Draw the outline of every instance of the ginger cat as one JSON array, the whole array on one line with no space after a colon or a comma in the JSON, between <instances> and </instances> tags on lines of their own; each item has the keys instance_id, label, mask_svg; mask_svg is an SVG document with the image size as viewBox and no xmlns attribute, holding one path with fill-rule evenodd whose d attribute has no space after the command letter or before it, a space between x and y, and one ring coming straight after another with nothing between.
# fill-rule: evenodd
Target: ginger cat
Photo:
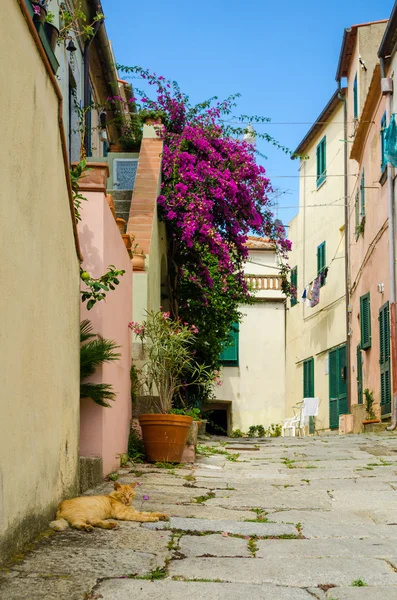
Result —
<instances>
[{"instance_id":1,"label":"ginger cat","mask_svg":"<svg viewBox=\"0 0 397 600\"><path fill-rule=\"evenodd\" d=\"M105 520L111 518L128 521L145 522L155 522L159 520L168 520L169 516L162 513L152 512L138 512L130 505L135 496L135 489L136 483L130 484L122 484L115 482L113 491L107 496L84 496L62 501L57 509L56 520L50 523L50 527L58 532L67 529L69 525L74 528L87 531L92 531L94 527L98 527L106 529L115 529L120 527L116 522Z\"/></svg>"}]
</instances>

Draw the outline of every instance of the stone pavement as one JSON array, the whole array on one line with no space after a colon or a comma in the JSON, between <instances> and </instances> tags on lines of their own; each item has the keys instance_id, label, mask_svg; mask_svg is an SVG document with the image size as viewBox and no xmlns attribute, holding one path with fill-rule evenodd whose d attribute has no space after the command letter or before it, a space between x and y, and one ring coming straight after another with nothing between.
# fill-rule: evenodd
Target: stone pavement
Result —
<instances>
[{"instance_id":1,"label":"stone pavement","mask_svg":"<svg viewBox=\"0 0 397 600\"><path fill-rule=\"evenodd\" d=\"M206 445L203 456L192 466L171 469L144 464L120 470L120 482L140 481L135 507L170 513L171 521L144 525L122 522L119 531L95 529L92 534L71 530L60 533L44 533L27 552L16 557L0 573L0 600L147 600L174 600L183 597L193 600L238 600L248 598L252 600L397 600L397 434L369 435L341 437L333 435L303 439L233 440L210 439L201 443ZM107 482L89 493L108 493L114 484Z\"/></svg>"}]
</instances>

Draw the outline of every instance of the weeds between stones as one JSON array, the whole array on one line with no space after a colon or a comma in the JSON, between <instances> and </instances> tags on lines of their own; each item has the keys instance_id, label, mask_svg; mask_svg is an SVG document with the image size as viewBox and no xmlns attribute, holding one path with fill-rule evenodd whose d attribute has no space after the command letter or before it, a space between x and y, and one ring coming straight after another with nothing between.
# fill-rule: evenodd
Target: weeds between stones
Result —
<instances>
[{"instance_id":1,"label":"weeds between stones","mask_svg":"<svg viewBox=\"0 0 397 600\"><path fill-rule=\"evenodd\" d=\"M196 497L193 500L195 503L202 504L206 502L208 500L215 497L215 494L211 489L207 494L202 496Z\"/></svg>"},{"instance_id":2,"label":"weeds between stones","mask_svg":"<svg viewBox=\"0 0 397 600\"><path fill-rule=\"evenodd\" d=\"M351 587L364 587L369 585L366 582L360 578L357 578L359 579L353 581L351 585L353 586Z\"/></svg>"},{"instance_id":3,"label":"weeds between stones","mask_svg":"<svg viewBox=\"0 0 397 600\"><path fill-rule=\"evenodd\" d=\"M283 457L282 460L282 461L287 468L292 469L296 468L295 464L293 464L297 461L293 460L292 460L287 457Z\"/></svg>"},{"instance_id":4,"label":"weeds between stones","mask_svg":"<svg viewBox=\"0 0 397 600\"><path fill-rule=\"evenodd\" d=\"M259 549L257 545L256 544L256 536L252 536L248 541L248 549L254 558L256 558L256 553Z\"/></svg>"}]
</instances>

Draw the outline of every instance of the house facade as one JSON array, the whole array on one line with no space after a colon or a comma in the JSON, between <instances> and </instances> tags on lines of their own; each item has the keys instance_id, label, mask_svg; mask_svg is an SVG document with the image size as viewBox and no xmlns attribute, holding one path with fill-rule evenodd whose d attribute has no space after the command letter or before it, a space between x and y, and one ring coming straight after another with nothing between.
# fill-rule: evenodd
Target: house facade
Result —
<instances>
[{"instance_id":1,"label":"house facade","mask_svg":"<svg viewBox=\"0 0 397 600\"><path fill-rule=\"evenodd\" d=\"M285 419L285 297L281 290L281 283L278 273L279 266L274 244L267 239L250 236L248 240L249 256L244 268L246 280L254 291L254 299L252 304L242 306L243 319L232 331L233 343L224 349L221 358L223 366L221 376L223 384L216 389L216 400L204 406L202 411L210 411L209 420L229 433L237 428L246 433L250 426L261 425L267 428L272 424L279 424Z\"/></svg>"},{"instance_id":2,"label":"house facade","mask_svg":"<svg viewBox=\"0 0 397 600\"><path fill-rule=\"evenodd\" d=\"M0 204L0 238L2 293L0 299L1 320L0 373L2 388L0 399L0 561L20 549L35 535L46 528L59 501L79 492L79 354L80 286L79 265L81 257L69 179L68 151L62 122L63 98L51 64L32 19L33 11L29 2L6 0L0 3L0 50L2 58L0 68L2 79L8 83L0 88L0 103L5 112L2 129L1 161L2 167L2 200ZM23 99L23 111L20 104L15 98Z\"/></svg>"},{"instance_id":3,"label":"house facade","mask_svg":"<svg viewBox=\"0 0 397 600\"><path fill-rule=\"evenodd\" d=\"M389 230L386 176L386 164L382 155L383 136L386 116L386 99L381 93L381 79L377 53L387 23L383 21L350 27L344 34L336 79L340 81L347 77L347 97L346 108L348 151L347 171L349 248L348 267L349 301L348 305L349 325L348 343L350 358L350 407L354 413L356 404L365 404L365 396L371 393L374 399L373 409L375 417L390 417L391 404L390 325L390 293ZM365 417L365 407L359 417Z\"/></svg>"},{"instance_id":4,"label":"house facade","mask_svg":"<svg viewBox=\"0 0 397 600\"><path fill-rule=\"evenodd\" d=\"M390 291L390 349L391 379L391 428L395 429L397 425L397 350L396 309L397 281L396 271L397 241L395 216L396 210L395 168L397 164L397 158L395 150L395 135L386 135L396 131L397 98L395 92L395 74L397 66L396 41L397 23L397 1L394 6L378 51L381 82L381 91L385 100L385 112L382 116L382 126L381 130L382 140L381 144L382 164L382 175L388 179L383 185L387 190L387 197L389 220L389 229L388 233L389 247ZM389 138L390 143L386 144Z\"/></svg>"},{"instance_id":5,"label":"house facade","mask_svg":"<svg viewBox=\"0 0 397 600\"><path fill-rule=\"evenodd\" d=\"M335 93L295 151L300 158L299 174L300 180L299 212L289 225L288 236L292 243L289 261L292 269L290 278L297 292L288 302L286 320L286 407L287 417L294 415L294 406L305 397L316 397L320 399L319 412L315 425L316 430L335 429L339 424L339 414L347 413L346 356L345 235L344 224L345 217L343 115L344 89ZM314 421L309 425L314 431Z\"/></svg>"}]
</instances>

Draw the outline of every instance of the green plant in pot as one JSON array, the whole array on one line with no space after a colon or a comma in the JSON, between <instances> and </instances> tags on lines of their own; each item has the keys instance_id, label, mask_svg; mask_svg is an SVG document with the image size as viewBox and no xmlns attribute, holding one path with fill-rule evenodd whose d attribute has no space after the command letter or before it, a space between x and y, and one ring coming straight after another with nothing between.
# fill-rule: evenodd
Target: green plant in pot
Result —
<instances>
[{"instance_id":1,"label":"green plant in pot","mask_svg":"<svg viewBox=\"0 0 397 600\"><path fill-rule=\"evenodd\" d=\"M371 392L367 387L364 391L365 402L366 412L366 419L362 422L365 423L370 423L379 422L379 420L373 408L374 400L373 392Z\"/></svg>"},{"instance_id":2,"label":"green plant in pot","mask_svg":"<svg viewBox=\"0 0 397 600\"><path fill-rule=\"evenodd\" d=\"M49 10L45 18L44 26L44 30L48 41L53 52L55 52L56 45L59 37L59 30L54 24L55 15Z\"/></svg>"},{"instance_id":3,"label":"green plant in pot","mask_svg":"<svg viewBox=\"0 0 397 600\"><path fill-rule=\"evenodd\" d=\"M48 4L46 0L34 0L36 1L31 0L31 4L33 9L33 20L35 21L39 21L43 24L44 24L47 16L47 12Z\"/></svg>"},{"instance_id":4,"label":"green plant in pot","mask_svg":"<svg viewBox=\"0 0 397 600\"><path fill-rule=\"evenodd\" d=\"M180 321L172 321L168 312L150 311L143 325L131 322L129 326L144 346L144 364L140 372L140 386L142 394L149 396L153 403L153 414L144 414L139 417L147 460L154 462L180 462L193 419L189 414L173 414L174 400L186 385L187 376L196 385L204 384L212 375L209 370L194 360L196 327Z\"/></svg>"}]
</instances>

